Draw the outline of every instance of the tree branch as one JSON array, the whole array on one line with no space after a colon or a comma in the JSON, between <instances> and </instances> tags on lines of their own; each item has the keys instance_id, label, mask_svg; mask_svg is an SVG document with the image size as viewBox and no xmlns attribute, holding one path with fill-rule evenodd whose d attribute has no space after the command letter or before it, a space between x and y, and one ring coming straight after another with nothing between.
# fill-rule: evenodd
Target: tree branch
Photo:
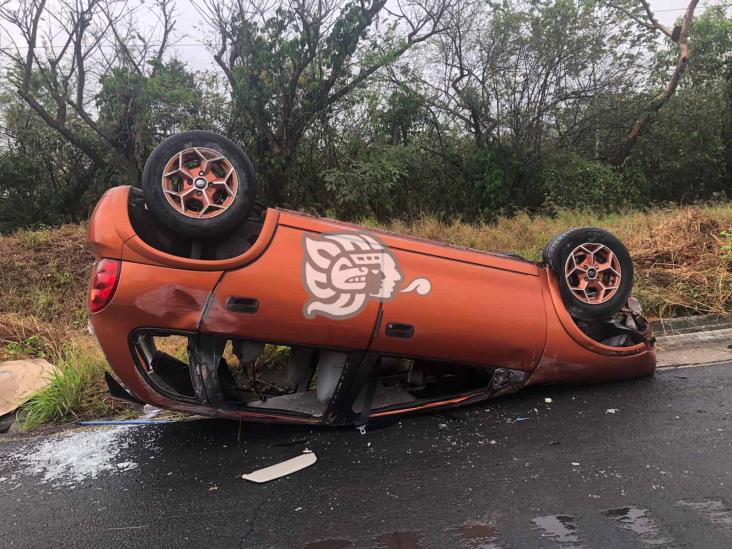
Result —
<instances>
[{"instance_id":1,"label":"tree branch","mask_svg":"<svg viewBox=\"0 0 732 549\"><path fill-rule=\"evenodd\" d=\"M679 49L678 60L670 79L664 89L650 101L643 112L636 120L617 154L611 159L611 163L616 166L622 165L632 152L643 131L649 124L653 116L665 105L675 92L688 64L691 54L688 42L689 31L694 15L699 0L690 0L685 12L677 41ZM651 20L655 20L646 0L640 0L645 6ZM670 37L669 33L658 27L656 27Z\"/></svg>"}]
</instances>

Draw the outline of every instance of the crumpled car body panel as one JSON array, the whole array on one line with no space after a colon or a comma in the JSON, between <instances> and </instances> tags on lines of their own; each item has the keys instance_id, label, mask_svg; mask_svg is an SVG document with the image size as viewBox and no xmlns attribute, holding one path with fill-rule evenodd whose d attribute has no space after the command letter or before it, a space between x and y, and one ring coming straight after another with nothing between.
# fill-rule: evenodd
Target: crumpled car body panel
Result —
<instances>
[{"instance_id":1,"label":"crumpled car body panel","mask_svg":"<svg viewBox=\"0 0 732 549\"><path fill-rule=\"evenodd\" d=\"M258 421L340 424L376 417L461 405L515 391L529 384L588 383L652 375L655 369L655 350L647 333L638 343L622 347L607 346L586 336L568 313L558 289L556 275L543 266L514 257L465 249L278 209L266 210L256 242L233 258L193 259L158 250L138 235L129 216L130 187L116 187L106 193L89 222L89 242L98 257L122 261L119 282L109 304L90 315L96 336L115 374L133 396L152 405L192 413ZM322 411L314 414L298 409L232 401L216 384L223 385L220 344L227 341L264 342L278 346L343 353L340 377ZM382 406L358 413L356 400L367 398L369 382L386 362L385 357L402 368L424 365L422 374L450 380L449 363L487 374L478 385L443 394L421 393L417 399L391 402L382 394ZM156 385L151 364L156 352L146 350L148 334L178 334L189 338L191 394L181 396Z\"/></svg>"}]
</instances>

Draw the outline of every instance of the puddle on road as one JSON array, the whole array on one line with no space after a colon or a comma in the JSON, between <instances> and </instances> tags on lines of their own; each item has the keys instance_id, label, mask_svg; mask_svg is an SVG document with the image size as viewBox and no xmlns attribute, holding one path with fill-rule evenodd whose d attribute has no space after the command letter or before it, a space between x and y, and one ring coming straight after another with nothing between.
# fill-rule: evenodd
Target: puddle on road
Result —
<instances>
[{"instance_id":1,"label":"puddle on road","mask_svg":"<svg viewBox=\"0 0 732 549\"><path fill-rule=\"evenodd\" d=\"M580 542L574 517L569 515L548 515L533 518L532 522L542 531L541 536L550 539L562 544L577 544Z\"/></svg>"},{"instance_id":2,"label":"puddle on road","mask_svg":"<svg viewBox=\"0 0 732 549\"><path fill-rule=\"evenodd\" d=\"M660 529L655 520L651 517L650 512L646 509L631 506L603 511L603 515L616 521L624 529L632 532L639 536L642 543L650 545L662 545L671 544L671 538L661 537Z\"/></svg>"},{"instance_id":3,"label":"puddle on road","mask_svg":"<svg viewBox=\"0 0 732 549\"><path fill-rule=\"evenodd\" d=\"M446 531L454 534L461 542L460 547L468 549L500 549L500 545L497 542L497 530L492 524L479 521L466 521L463 525L447 528Z\"/></svg>"},{"instance_id":4,"label":"puddle on road","mask_svg":"<svg viewBox=\"0 0 732 549\"><path fill-rule=\"evenodd\" d=\"M377 539L379 549L422 549L420 543L421 535L415 532L393 532L380 535Z\"/></svg>"},{"instance_id":5,"label":"puddle on road","mask_svg":"<svg viewBox=\"0 0 732 549\"><path fill-rule=\"evenodd\" d=\"M689 509L698 513L714 524L728 527L732 527L732 512L728 506L721 500L700 499L687 499L676 502L676 505Z\"/></svg>"},{"instance_id":6,"label":"puddle on road","mask_svg":"<svg viewBox=\"0 0 732 549\"><path fill-rule=\"evenodd\" d=\"M305 545L305 549L343 549L352 546L353 544L350 540L338 539L331 539L308 543Z\"/></svg>"}]
</instances>

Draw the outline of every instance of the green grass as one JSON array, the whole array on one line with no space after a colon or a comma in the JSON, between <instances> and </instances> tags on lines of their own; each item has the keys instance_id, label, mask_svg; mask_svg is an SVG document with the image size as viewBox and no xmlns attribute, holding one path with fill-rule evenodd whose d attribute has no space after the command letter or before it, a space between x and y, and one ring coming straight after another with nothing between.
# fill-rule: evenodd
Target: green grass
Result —
<instances>
[{"instance_id":1,"label":"green grass","mask_svg":"<svg viewBox=\"0 0 732 549\"><path fill-rule=\"evenodd\" d=\"M49 242L52 236L53 229L46 227L35 229L21 229L15 232L14 235L24 246L31 249L35 249Z\"/></svg>"},{"instance_id":2,"label":"green grass","mask_svg":"<svg viewBox=\"0 0 732 549\"><path fill-rule=\"evenodd\" d=\"M48 353L47 344L43 337L39 334L35 334L20 341L11 341L6 344L3 349L5 358L9 360L19 360L30 356L40 358L45 358Z\"/></svg>"},{"instance_id":3,"label":"green grass","mask_svg":"<svg viewBox=\"0 0 732 549\"><path fill-rule=\"evenodd\" d=\"M63 347L58 356L51 360L56 369L50 380L49 384L32 395L19 409L18 418L22 428L29 429L47 423L58 423L85 417L97 417L116 413L119 409L105 397L103 375L107 368L106 362L96 353L79 344L72 343Z\"/></svg>"},{"instance_id":4,"label":"green grass","mask_svg":"<svg viewBox=\"0 0 732 549\"><path fill-rule=\"evenodd\" d=\"M721 234L723 244L722 245L723 258L728 261L732 261L732 230L724 230Z\"/></svg>"},{"instance_id":5,"label":"green grass","mask_svg":"<svg viewBox=\"0 0 732 549\"><path fill-rule=\"evenodd\" d=\"M266 344L262 353L257 359L257 363L260 368L265 368L270 369L287 367L290 354L290 347L286 346L270 344Z\"/></svg>"}]
</instances>

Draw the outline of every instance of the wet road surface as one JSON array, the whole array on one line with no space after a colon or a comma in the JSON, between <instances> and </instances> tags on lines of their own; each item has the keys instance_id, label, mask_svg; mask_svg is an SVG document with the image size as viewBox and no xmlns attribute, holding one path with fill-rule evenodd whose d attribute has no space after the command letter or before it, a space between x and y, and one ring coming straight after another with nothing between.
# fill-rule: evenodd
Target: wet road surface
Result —
<instances>
[{"instance_id":1,"label":"wet road surface","mask_svg":"<svg viewBox=\"0 0 732 549\"><path fill-rule=\"evenodd\" d=\"M257 547L331 549L345 548L426 549L431 548L732 547L732 364L660 372L655 378L590 387L532 389L510 397L459 410L405 418L361 435L355 430L245 424L215 420L196 420L165 425L77 430L50 438L0 443L0 547ZM292 476L259 486L242 480L240 475L297 455L307 446L317 454L318 463Z\"/></svg>"}]
</instances>

